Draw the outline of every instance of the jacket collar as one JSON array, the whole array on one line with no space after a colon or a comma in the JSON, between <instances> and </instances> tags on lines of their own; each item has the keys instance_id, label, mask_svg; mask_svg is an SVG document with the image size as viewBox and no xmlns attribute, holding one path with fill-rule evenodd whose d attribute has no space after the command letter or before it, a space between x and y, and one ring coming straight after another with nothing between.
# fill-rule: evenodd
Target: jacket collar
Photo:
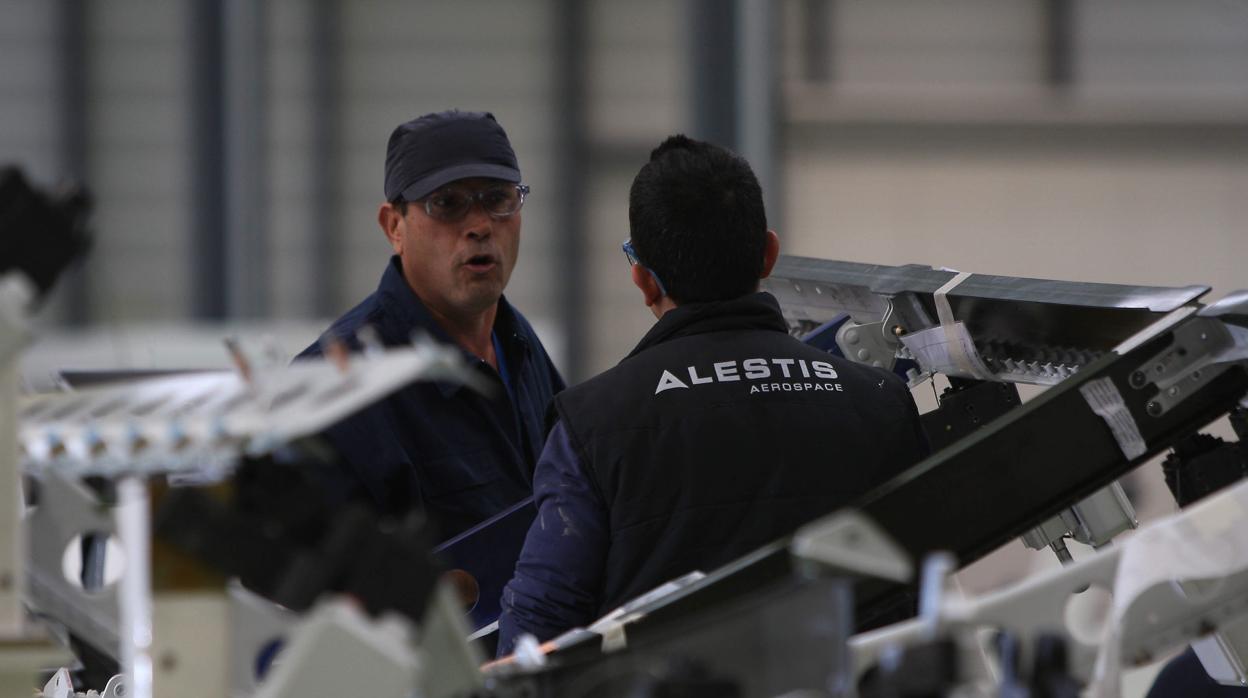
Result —
<instances>
[{"instance_id":1,"label":"jacket collar","mask_svg":"<svg viewBox=\"0 0 1248 698\"><path fill-rule=\"evenodd\" d=\"M680 305L662 316L626 358L631 357L651 347L680 337L724 330L771 330L787 333L788 328L775 297L766 292L756 292L730 300Z\"/></svg>"},{"instance_id":2,"label":"jacket collar","mask_svg":"<svg viewBox=\"0 0 1248 698\"><path fill-rule=\"evenodd\" d=\"M393 254L378 285L377 293L386 308L393 313L394 322L389 327L379 328L387 344L404 345L412 341L411 333L426 332L437 342L458 347L467 360L476 364L482 360L466 350L452 339L437 321L407 282L403 274L399 257ZM529 353L529 344L517 318L517 314L505 297L500 296L493 329L508 358L510 366ZM446 396L457 392L460 386L456 384L439 382L442 391Z\"/></svg>"}]
</instances>

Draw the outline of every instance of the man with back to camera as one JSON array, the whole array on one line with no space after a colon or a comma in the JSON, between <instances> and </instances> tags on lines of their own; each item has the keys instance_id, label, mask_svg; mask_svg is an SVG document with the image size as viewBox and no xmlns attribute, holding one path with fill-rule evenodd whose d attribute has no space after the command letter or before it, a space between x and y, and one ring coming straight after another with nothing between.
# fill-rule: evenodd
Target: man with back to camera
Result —
<instances>
[{"instance_id":1,"label":"man with back to camera","mask_svg":"<svg viewBox=\"0 0 1248 698\"><path fill-rule=\"evenodd\" d=\"M927 449L914 402L904 384L892 374L834 357L790 337L775 297L757 290L779 256L779 238L767 227L760 186L745 160L720 147L674 135L654 150L632 184L629 203L630 240L625 245L633 281L658 321L619 365L555 397L557 417L533 477L538 513L501 603L499 655L509 653L521 632L545 640L591 621L623 602L682 574L719 567L847 503L921 459Z\"/></svg>"},{"instance_id":2,"label":"man with back to camera","mask_svg":"<svg viewBox=\"0 0 1248 698\"><path fill-rule=\"evenodd\" d=\"M363 497L378 513L400 515L417 508L429 512L443 539L461 532L531 495L531 474L544 438L544 415L552 396L565 386L528 321L502 295L517 260L521 223L520 209L530 188L522 183L517 161L505 132L490 113L451 111L428 114L397 126L389 138L385 165L384 202L378 211L378 223L394 251L376 291L336 321L301 357L320 355L330 336L357 351L362 348L356 332L370 325L385 346L409 345L415 333L426 332L439 342L456 344L496 388L491 397L446 383L416 382L329 429L326 435L343 456L347 470L335 498Z\"/></svg>"}]
</instances>

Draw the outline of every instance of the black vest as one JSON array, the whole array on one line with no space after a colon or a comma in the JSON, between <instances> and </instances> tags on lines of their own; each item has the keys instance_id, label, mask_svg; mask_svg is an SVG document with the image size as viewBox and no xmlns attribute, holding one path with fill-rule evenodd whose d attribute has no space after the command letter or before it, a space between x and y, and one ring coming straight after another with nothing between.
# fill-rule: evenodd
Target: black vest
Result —
<instances>
[{"instance_id":1,"label":"black vest","mask_svg":"<svg viewBox=\"0 0 1248 698\"><path fill-rule=\"evenodd\" d=\"M554 405L609 513L610 541L599 611L603 612L668 580L695 569L710 571L847 503L918 461L927 450L913 400L903 383L889 372L856 365L790 338L775 298L763 292L730 301L685 305L667 313L618 366L557 396Z\"/></svg>"}]
</instances>

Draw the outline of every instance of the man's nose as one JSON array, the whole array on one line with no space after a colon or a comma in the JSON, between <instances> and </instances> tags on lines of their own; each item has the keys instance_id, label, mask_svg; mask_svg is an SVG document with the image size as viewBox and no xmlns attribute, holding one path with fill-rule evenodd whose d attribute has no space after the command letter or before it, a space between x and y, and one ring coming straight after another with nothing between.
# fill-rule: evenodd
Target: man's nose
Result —
<instances>
[{"instance_id":1,"label":"man's nose","mask_svg":"<svg viewBox=\"0 0 1248 698\"><path fill-rule=\"evenodd\" d=\"M489 237L492 233L494 219L486 213L480 202L474 201L463 221L465 235L472 239L481 239Z\"/></svg>"}]
</instances>

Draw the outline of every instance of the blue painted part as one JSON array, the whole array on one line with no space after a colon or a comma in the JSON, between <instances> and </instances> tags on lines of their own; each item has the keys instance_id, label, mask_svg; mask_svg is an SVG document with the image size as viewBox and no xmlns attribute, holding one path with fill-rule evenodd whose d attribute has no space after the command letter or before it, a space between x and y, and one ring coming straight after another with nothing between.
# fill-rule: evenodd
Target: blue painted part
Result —
<instances>
[{"instance_id":1,"label":"blue painted part","mask_svg":"<svg viewBox=\"0 0 1248 698\"><path fill-rule=\"evenodd\" d=\"M905 381L910 382L908 375L911 371L921 374L922 370L918 362L912 359L899 359L895 361L892 371ZM922 382L921 380L915 383L916 385Z\"/></svg>"},{"instance_id":2,"label":"blue painted part","mask_svg":"<svg viewBox=\"0 0 1248 698\"><path fill-rule=\"evenodd\" d=\"M451 567L464 570L474 578L479 588L478 601L469 612L469 623L474 631L497 620L500 613L500 601L503 589L513 576L515 564L537 511L531 496L478 525L435 547L434 551Z\"/></svg>"},{"instance_id":3,"label":"blue painted part","mask_svg":"<svg viewBox=\"0 0 1248 698\"><path fill-rule=\"evenodd\" d=\"M284 647L284 639L280 638L276 638L265 644L257 655L254 670L255 677L258 682L263 680L272 666L273 662Z\"/></svg>"},{"instance_id":4,"label":"blue painted part","mask_svg":"<svg viewBox=\"0 0 1248 698\"><path fill-rule=\"evenodd\" d=\"M850 320L850 314L842 313L799 339L805 343L834 355L844 358L844 354L836 342L836 336L842 325Z\"/></svg>"}]
</instances>

